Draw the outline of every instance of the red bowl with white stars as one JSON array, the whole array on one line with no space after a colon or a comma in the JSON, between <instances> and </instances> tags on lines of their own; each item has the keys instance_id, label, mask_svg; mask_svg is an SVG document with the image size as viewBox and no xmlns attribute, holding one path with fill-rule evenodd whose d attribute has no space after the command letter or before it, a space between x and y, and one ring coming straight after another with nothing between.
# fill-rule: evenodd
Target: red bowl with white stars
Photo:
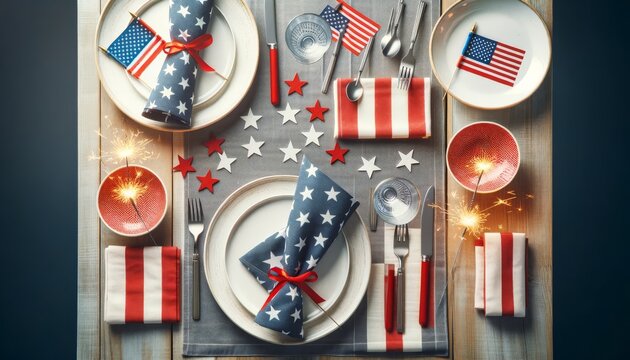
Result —
<instances>
[{"instance_id":1,"label":"red bowl with white stars","mask_svg":"<svg viewBox=\"0 0 630 360\"><path fill-rule=\"evenodd\" d=\"M167 209L167 195L165 185L154 172L145 167L137 165L130 165L121 167L113 171L102 180L97 195L97 206L99 215L104 224L115 233L124 236L130 237L146 235L157 227L165 217Z\"/></svg>"},{"instance_id":2,"label":"red bowl with white stars","mask_svg":"<svg viewBox=\"0 0 630 360\"><path fill-rule=\"evenodd\" d=\"M477 193L490 193L498 191L508 185L517 174L520 164L520 150L515 137L508 129L496 123L490 122L476 122L462 128L453 136L447 148L446 157L448 171L460 185L473 193L479 181Z\"/></svg>"}]
</instances>

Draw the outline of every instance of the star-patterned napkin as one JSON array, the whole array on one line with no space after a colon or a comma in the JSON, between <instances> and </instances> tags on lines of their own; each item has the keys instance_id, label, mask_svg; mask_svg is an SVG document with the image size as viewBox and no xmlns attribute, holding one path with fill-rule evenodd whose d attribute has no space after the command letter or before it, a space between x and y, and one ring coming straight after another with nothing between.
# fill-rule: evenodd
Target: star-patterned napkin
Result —
<instances>
[{"instance_id":1,"label":"star-patterned napkin","mask_svg":"<svg viewBox=\"0 0 630 360\"><path fill-rule=\"evenodd\" d=\"M190 127L198 65L188 50L184 50L167 56L163 64L155 86L150 95L142 115L153 120L181 126ZM172 0L169 4L170 36L173 41L178 41L185 44L193 41L207 32L214 0Z\"/></svg>"},{"instance_id":2,"label":"star-patterned napkin","mask_svg":"<svg viewBox=\"0 0 630 360\"><path fill-rule=\"evenodd\" d=\"M278 291L259 312L256 317L256 323L295 338L303 338L303 292L296 283L286 282L280 284L280 289L274 289L278 283L269 277L269 271L274 268L283 269L288 276L298 276L313 271L343 227L344 223L354 212L359 205L352 196L338 185L308 160L305 156L302 162L293 202L286 228L272 235L240 258L242 262L268 292ZM312 288L316 288L316 282L311 282Z\"/></svg>"}]
</instances>

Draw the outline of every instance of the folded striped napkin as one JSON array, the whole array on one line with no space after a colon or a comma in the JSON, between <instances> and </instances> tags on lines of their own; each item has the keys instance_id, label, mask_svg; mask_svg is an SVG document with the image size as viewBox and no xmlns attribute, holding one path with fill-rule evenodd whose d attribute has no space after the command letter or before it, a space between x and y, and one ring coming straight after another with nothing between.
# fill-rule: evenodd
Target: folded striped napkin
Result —
<instances>
[{"instance_id":1,"label":"folded striped napkin","mask_svg":"<svg viewBox=\"0 0 630 360\"><path fill-rule=\"evenodd\" d=\"M180 304L179 300L180 288L180 249L176 247L140 247L108 246L105 250L105 293L104 320L110 324L178 322L180 318Z\"/></svg>"},{"instance_id":2,"label":"folded striped napkin","mask_svg":"<svg viewBox=\"0 0 630 360\"><path fill-rule=\"evenodd\" d=\"M360 80L365 90L362 98L357 102L352 102L346 97L345 89L348 83L354 79L347 79L335 80L334 93L335 129L334 134L336 138L349 139L362 139L427 138L431 136L430 78L413 78L408 91L398 89L396 78L368 78Z\"/></svg>"},{"instance_id":3,"label":"folded striped napkin","mask_svg":"<svg viewBox=\"0 0 630 360\"><path fill-rule=\"evenodd\" d=\"M474 306L478 309L485 309L485 316L503 316L526 317L526 295L527 241L525 233L485 233L483 239L479 239L475 245L475 252L476 272Z\"/></svg>"},{"instance_id":4,"label":"folded striped napkin","mask_svg":"<svg viewBox=\"0 0 630 360\"><path fill-rule=\"evenodd\" d=\"M394 271L387 271L395 269L393 263L397 263L397 259L393 252L394 227L386 224L384 228L384 264L372 264L367 294L367 352L420 352L427 349L423 349L423 332L427 332L428 328L424 330L419 324L419 310L421 279L421 255L420 228L409 228L409 236L410 252L405 261L405 318L404 322L405 328L404 334L397 333L395 316L396 314L395 301L391 310L393 314L393 323L390 331L386 330L387 303L387 277L393 275ZM429 328L435 328L435 307L432 300L430 306Z\"/></svg>"}]
</instances>

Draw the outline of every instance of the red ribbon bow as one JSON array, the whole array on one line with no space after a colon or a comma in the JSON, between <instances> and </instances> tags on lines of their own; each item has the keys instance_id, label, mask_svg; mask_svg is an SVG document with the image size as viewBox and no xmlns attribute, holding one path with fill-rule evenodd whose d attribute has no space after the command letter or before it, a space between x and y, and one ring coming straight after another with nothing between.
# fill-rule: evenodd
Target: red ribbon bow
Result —
<instances>
[{"instance_id":1,"label":"red ribbon bow","mask_svg":"<svg viewBox=\"0 0 630 360\"><path fill-rule=\"evenodd\" d=\"M186 49L202 70L208 72L216 71L203 60L199 54L199 50L200 51L207 47L211 45L213 41L212 35L208 34L204 34L187 43L183 43L176 40L166 43L164 47L164 52L169 55L176 54Z\"/></svg>"},{"instance_id":2,"label":"red ribbon bow","mask_svg":"<svg viewBox=\"0 0 630 360\"><path fill-rule=\"evenodd\" d=\"M314 271L308 271L302 274L294 276L289 275L282 269L278 267L274 267L269 270L268 275L269 279L273 280L278 282L267 298L261 309L262 311L281 289L285 283L292 283L298 287L312 299L316 304L326 301L314 291L307 283L318 281L318 274Z\"/></svg>"}]
</instances>

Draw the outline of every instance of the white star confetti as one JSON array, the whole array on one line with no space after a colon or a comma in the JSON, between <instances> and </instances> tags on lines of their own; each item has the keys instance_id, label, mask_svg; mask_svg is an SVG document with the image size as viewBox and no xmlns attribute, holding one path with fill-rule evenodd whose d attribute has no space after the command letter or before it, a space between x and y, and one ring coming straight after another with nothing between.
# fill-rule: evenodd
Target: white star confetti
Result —
<instances>
[{"instance_id":1,"label":"white star confetti","mask_svg":"<svg viewBox=\"0 0 630 360\"><path fill-rule=\"evenodd\" d=\"M256 128L254 129L258 129L257 121L263 117L260 115L254 115L251 108L250 107L248 114L245 116L241 116L241 119L245 121L244 129L246 129L250 127L250 126Z\"/></svg>"},{"instance_id":2,"label":"white star confetti","mask_svg":"<svg viewBox=\"0 0 630 360\"><path fill-rule=\"evenodd\" d=\"M286 122L290 121L296 124L297 124L297 119L296 121L295 115L300 112L300 109L292 109L289 104L288 101L285 110L280 111L276 111L283 116L283 120L282 122L283 126Z\"/></svg>"},{"instance_id":3,"label":"white star confetti","mask_svg":"<svg viewBox=\"0 0 630 360\"><path fill-rule=\"evenodd\" d=\"M220 160L217 169L218 170L224 169L231 173L231 164L237 160L236 158L232 158L228 157L226 152L225 151L222 153L218 153Z\"/></svg>"},{"instance_id":4,"label":"white star confetti","mask_svg":"<svg viewBox=\"0 0 630 360\"><path fill-rule=\"evenodd\" d=\"M282 148L278 149L284 153L283 163L290 159L295 162L297 163L297 154L302 150L298 148L294 148L291 141L290 140L286 148Z\"/></svg>"},{"instance_id":5,"label":"white star confetti","mask_svg":"<svg viewBox=\"0 0 630 360\"><path fill-rule=\"evenodd\" d=\"M256 141L251 135L250 137L249 142L250 143L241 145L244 148L248 150L247 156L248 158L255 154L262 157L261 150L260 152L260 147L266 142L262 141Z\"/></svg>"},{"instance_id":6,"label":"white star confetti","mask_svg":"<svg viewBox=\"0 0 630 360\"><path fill-rule=\"evenodd\" d=\"M322 132L315 131L314 125L312 123L310 129L310 130L306 132L302 132L302 133L306 138L305 147L312 143L317 144L315 145L320 146L319 139L324 133Z\"/></svg>"},{"instance_id":7,"label":"white star confetti","mask_svg":"<svg viewBox=\"0 0 630 360\"><path fill-rule=\"evenodd\" d=\"M414 150L412 149L406 154L401 153L403 152L398 151L398 153L401 159L397 165L395 166L398 168L404 166L408 169L409 172L412 172L412 165L419 164L417 160L413 158L413 154Z\"/></svg>"},{"instance_id":8,"label":"white star confetti","mask_svg":"<svg viewBox=\"0 0 630 360\"><path fill-rule=\"evenodd\" d=\"M361 157L363 164L358 170L360 172L366 172L370 180L372 176L375 171L379 171L382 169L375 165L376 157L373 157L369 160L364 159L366 158Z\"/></svg>"}]
</instances>

